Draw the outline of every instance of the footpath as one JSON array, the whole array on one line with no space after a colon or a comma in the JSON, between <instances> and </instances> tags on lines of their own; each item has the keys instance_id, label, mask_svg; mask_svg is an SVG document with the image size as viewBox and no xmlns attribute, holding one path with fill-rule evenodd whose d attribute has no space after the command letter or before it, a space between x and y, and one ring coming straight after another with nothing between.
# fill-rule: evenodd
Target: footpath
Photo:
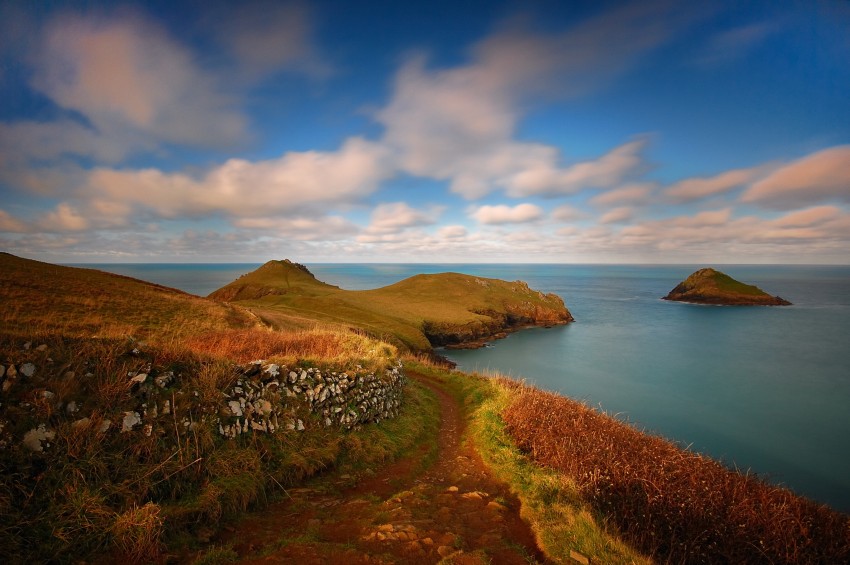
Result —
<instances>
[{"instance_id":1,"label":"footpath","mask_svg":"<svg viewBox=\"0 0 850 565\"><path fill-rule=\"evenodd\" d=\"M219 541L231 544L243 564L276 563L416 564L447 563L466 565L491 563L520 564L544 562L530 529L519 517L519 503L504 484L493 477L473 447L463 441L465 422L463 412L457 401L437 383L421 375L407 374L434 392L439 400L441 419L437 456L432 464L426 465L429 450L426 446L380 470L374 475L352 485L351 476L339 476L336 493L310 488L290 489L285 500L249 516L227 529Z\"/></svg>"}]
</instances>

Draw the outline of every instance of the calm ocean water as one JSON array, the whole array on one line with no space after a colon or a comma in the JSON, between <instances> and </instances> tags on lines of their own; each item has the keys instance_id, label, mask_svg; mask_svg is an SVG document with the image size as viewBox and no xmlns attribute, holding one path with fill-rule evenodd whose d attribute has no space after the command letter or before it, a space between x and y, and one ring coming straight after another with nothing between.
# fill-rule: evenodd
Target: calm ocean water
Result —
<instances>
[{"instance_id":1,"label":"calm ocean water","mask_svg":"<svg viewBox=\"0 0 850 565\"><path fill-rule=\"evenodd\" d=\"M534 288L561 295L577 321L563 328L523 330L480 350L442 352L466 371L495 370L583 401L733 465L753 472L850 513L850 267L714 265L732 276L793 301L794 306L781 308L729 308L669 303L658 299L700 265L654 266L597 265L380 265L320 264L307 266L321 280L348 289L369 289L393 283L414 274L453 271L508 280L525 280ZM205 295L258 265L124 265L86 265Z\"/></svg>"}]
</instances>

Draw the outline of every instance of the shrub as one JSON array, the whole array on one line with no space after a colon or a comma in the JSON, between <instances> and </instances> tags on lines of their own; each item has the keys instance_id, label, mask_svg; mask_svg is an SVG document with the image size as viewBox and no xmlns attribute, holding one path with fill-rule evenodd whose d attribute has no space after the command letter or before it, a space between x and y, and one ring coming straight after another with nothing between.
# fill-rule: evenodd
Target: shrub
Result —
<instances>
[{"instance_id":1,"label":"shrub","mask_svg":"<svg viewBox=\"0 0 850 565\"><path fill-rule=\"evenodd\" d=\"M540 463L563 472L575 481L584 498L634 546L662 562L715 563L842 563L850 561L850 517L750 475L738 473L709 458L681 448L664 439L649 434L567 398L508 381L501 384L512 389L513 400L501 414L519 447Z\"/></svg>"}]
</instances>

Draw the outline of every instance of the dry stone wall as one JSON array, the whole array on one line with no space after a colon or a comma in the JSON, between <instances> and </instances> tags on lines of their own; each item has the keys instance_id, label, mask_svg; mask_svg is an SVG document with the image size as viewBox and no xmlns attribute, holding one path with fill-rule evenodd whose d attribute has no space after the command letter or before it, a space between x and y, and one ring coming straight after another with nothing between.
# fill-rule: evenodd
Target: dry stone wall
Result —
<instances>
[{"instance_id":1,"label":"dry stone wall","mask_svg":"<svg viewBox=\"0 0 850 565\"><path fill-rule=\"evenodd\" d=\"M322 371L315 367L289 369L280 365L256 361L242 368L242 375L230 389L225 391L227 409L223 411L218 422L218 430L221 435L232 438L244 433L274 433L282 427L291 430L302 431L306 428L303 418L297 417L305 411L318 417L319 423L327 427L336 425L349 429L368 422L376 422L397 416L401 404L403 388L406 381L400 364L388 370L380 377L359 367L347 372Z\"/></svg>"},{"instance_id":2,"label":"dry stone wall","mask_svg":"<svg viewBox=\"0 0 850 565\"><path fill-rule=\"evenodd\" d=\"M66 371L67 363L54 362L46 345L33 347L28 342L13 358L0 359L0 450L17 449L43 454L52 450L57 433L74 434L89 428L99 436L124 435L164 436L192 431L198 426L210 426L226 439L246 434L301 433L316 427L338 427L348 429L397 416L401 407L406 380L401 362L379 373L358 366L348 370L332 370L306 366L288 367L260 360L233 367L235 378L232 385L212 396L194 387L191 375L151 365L140 348L133 348L125 357L138 359L137 369L118 375L117 383L126 388L124 399L107 410L95 405L92 397L107 379L91 372Z\"/></svg>"}]
</instances>

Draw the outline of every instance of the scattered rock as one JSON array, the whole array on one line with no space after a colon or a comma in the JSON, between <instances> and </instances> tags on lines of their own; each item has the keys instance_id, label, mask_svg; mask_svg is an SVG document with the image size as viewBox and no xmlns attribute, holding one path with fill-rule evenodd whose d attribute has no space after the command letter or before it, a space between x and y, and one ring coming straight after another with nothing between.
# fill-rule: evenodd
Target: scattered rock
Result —
<instances>
[{"instance_id":1,"label":"scattered rock","mask_svg":"<svg viewBox=\"0 0 850 565\"><path fill-rule=\"evenodd\" d=\"M42 344L37 347L36 348L37 351L42 352L46 351L48 348L49 347L45 344Z\"/></svg>"},{"instance_id":2,"label":"scattered rock","mask_svg":"<svg viewBox=\"0 0 850 565\"><path fill-rule=\"evenodd\" d=\"M135 426L141 423L141 418L138 412L132 411L126 411L122 422L122 433L131 431Z\"/></svg>"},{"instance_id":3,"label":"scattered rock","mask_svg":"<svg viewBox=\"0 0 850 565\"><path fill-rule=\"evenodd\" d=\"M87 428L91 422L90 418L86 417L72 422L71 426L73 430L83 429Z\"/></svg>"},{"instance_id":4,"label":"scattered rock","mask_svg":"<svg viewBox=\"0 0 850 565\"><path fill-rule=\"evenodd\" d=\"M37 428L29 430L23 437L23 446L33 452L44 452L44 444L49 447L49 443L47 443L55 437L55 432L46 428L44 424L40 424Z\"/></svg>"},{"instance_id":5,"label":"scattered rock","mask_svg":"<svg viewBox=\"0 0 850 565\"><path fill-rule=\"evenodd\" d=\"M32 377L36 369L34 363L24 363L20 368L20 372L23 376L28 377Z\"/></svg>"}]
</instances>

